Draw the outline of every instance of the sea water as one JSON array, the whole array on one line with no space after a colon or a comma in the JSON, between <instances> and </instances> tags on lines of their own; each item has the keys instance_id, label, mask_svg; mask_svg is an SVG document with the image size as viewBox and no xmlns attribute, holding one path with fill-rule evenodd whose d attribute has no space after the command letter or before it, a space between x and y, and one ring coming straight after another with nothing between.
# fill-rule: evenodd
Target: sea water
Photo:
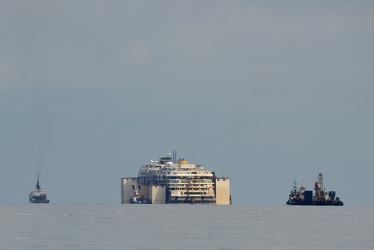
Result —
<instances>
[{"instance_id":1,"label":"sea water","mask_svg":"<svg viewBox=\"0 0 374 250\"><path fill-rule=\"evenodd\" d=\"M228 206L206 205L151 205L65 204L0 204L0 249L184 249L342 249L374 249L374 207L345 206L337 207L289 206L285 205L273 206L235 205Z\"/></svg>"}]
</instances>

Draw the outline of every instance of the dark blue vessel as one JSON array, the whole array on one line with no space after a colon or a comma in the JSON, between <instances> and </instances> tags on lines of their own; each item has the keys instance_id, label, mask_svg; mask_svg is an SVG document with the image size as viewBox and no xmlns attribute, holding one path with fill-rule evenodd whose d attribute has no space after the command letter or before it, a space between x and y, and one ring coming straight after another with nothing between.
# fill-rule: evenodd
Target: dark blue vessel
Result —
<instances>
[{"instance_id":1,"label":"dark blue vessel","mask_svg":"<svg viewBox=\"0 0 374 250\"><path fill-rule=\"evenodd\" d=\"M339 197L336 197L336 192L332 191L326 192L323 187L323 175L320 173L315 183L314 188L314 195L312 190L306 190L306 187L302 184L298 189L296 181L294 183L293 188L290 193L288 201L285 203L288 205L301 205L324 206L343 206L344 204Z\"/></svg>"}]
</instances>

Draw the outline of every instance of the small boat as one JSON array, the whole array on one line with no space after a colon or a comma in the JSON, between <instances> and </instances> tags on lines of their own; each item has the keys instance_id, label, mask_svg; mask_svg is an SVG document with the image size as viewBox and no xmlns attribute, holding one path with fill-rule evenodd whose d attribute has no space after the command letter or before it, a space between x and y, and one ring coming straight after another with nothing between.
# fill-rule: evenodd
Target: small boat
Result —
<instances>
[{"instance_id":1,"label":"small boat","mask_svg":"<svg viewBox=\"0 0 374 250\"><path fill-rule=\"evenodd\" d=\"M51 201L47 199L47 195L46 193L41 186L39 180L39 173L37 176L37 182L35 188L29 195L29 199L30 203L48 203Z\"/></svg>"},{"instance_id":2,"label":"small boat","mask_svg":"<svg viewBox=\"0 0 374 250\"><path fill-rule=\"evenodd\" d=\"M151 204L150 200L148 199L144 199L144 195L140 196L140 190L138 185L136 184L135 184L131 187L133 187L133 195L129 200L130 204Z\"/></svg>"}]
</instances>

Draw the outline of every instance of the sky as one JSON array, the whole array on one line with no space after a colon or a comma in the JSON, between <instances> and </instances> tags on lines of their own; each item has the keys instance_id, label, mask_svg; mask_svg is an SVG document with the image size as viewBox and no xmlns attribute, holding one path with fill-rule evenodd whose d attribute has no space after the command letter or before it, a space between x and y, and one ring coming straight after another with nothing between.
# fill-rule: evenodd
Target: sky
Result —
<instances>
[{"instance_id":1,"label":"sky","mask_svg":"<svg viewBox=\"0 0 374 250\"><path fill-rule=\"evenodd\" d=\"M312 189L319 173L323 173L326 190L335 190L346 205L374 205L374 47L374 2L370 1L82 1L5 1L0 2L0 188L0 203L28 203L28 194L34 189L37 173L51 203L120 203L120 177L136 177L140 167L175 150L178 158L185 158L191 163L199 164L221 176L230 177L233 205L285 205L294 181L305 181L307 188Z\"/></svg>"}]
</instances>

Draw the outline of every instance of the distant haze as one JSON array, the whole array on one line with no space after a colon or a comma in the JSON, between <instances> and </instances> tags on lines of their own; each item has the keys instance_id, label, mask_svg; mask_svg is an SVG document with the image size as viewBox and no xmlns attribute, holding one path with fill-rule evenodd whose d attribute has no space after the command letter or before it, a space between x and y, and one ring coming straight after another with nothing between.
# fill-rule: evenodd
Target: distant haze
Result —
<instances>
[{"instance_id":1,"label":"distant haze","mask_svg":"<svg viewBox=\"0 0 374 250\"><path fill-rule=\"evenodd\" d=\"M374 205L374 145L374 1L325 1L311 2L281 1L120 1L11 1L0 1L0 177L1 203L28 203L28 195L35 185L37 174L52 203L120 203L120 177L136 177L140 166L176 150L179 157L231 178L231 193L234 204L285 204L294 180L303 181L310 190L319 173L323 173L326 190L335 190L345 205Z\"/></svg>"}]
</instances>

